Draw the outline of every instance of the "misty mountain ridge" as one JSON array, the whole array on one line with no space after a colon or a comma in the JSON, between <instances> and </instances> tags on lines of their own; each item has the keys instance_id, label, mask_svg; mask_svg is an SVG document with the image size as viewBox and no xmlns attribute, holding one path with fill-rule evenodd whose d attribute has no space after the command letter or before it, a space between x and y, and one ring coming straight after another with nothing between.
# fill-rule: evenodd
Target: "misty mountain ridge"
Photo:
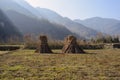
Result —
<instances>
[{"instance_id":1,"label":"misty mountain ridge","mask_svg":"<svg viewBox=\"0 0 120 80\"><path fill-rule=\"evenodd\" d=\"M18 4L19 3L15 2L19 0L0 0L0 9L1 9L6 13L7 10L11 10L11 9L18 12L22 14L27 14L29 16L36 16L34 15L29 11L25 8ZM25 0L21 0L19 1L23 1Z\"/></svg>"},{"instance_id":2,"label":"misty mountain ridge","mask_svg":"<svg viewBox=\"0 0 120 80\"><path fill-rule=\"evenodd\" d=\"M120 20L109 18L108 18L94 17L93 18L89 18L84 20L80 20L78 19L74 20L74 21L84 25L90 28L94 29L98 31L112 35L119 35L120 33L120 29L117 29L120 27L119 22L120 24Z\"/></svg>"},{"instance_id":3,"label":"misty mountain ridge","mask_svg":"<svg viewBox=\"0 0 120 80\"><path fill-rule=\"evenodd\" d=\"M98 32L94 30L86 27L80 24L76 23L68 18L67 19L63 17L55 12L51 10L43 8L38 8L40 7L35 8L33 7L25 1L21 1L23 2L21 3L17 3L21 5L28 10L33 14L34 14L38 17L36 18L42 19L42 18L47 20L53 23L56 23L64 26L69 30L74 33L75 33L80 36L85 37L91 37L96 35L97 33ZM24 6L22 3L24 2ZM68 25L71 24L73 25Z\"/></svg>"},{"instance_id":4,"label":"misty mountain ridge","mask_svg":"<svg viewBox=\"0 0 120 80\"><path fill-rule=\"evenodd\" d=\"M43 8L38 8L40 7L35 8L28 3L24 0L9 0L11 1L5 0L0 0L0 7L5 13L13 23L20 31L23 35L28 33L31 34L39 35L40 34L46 34L51 37L57 39L64 39L65 36L69 35L73 35L78 36L83 38L84 37L88 39L92 37L94 37L100 32L106 33L109 34L119 34L119 26L118 28L120 22L119 20L104 18L97 17L91 18L84 20L78 20L80 19L74 20L74 21L66 17L63 17L57 13L51 10ZM3 5L6 4L8 5ZM114 26L116 27L113 27ZM116 30L118 31L115 31Z\"/></svg>"},{"instance_id":5,"label":"misty mountain ridge","mask_svg":"<svg viewBox=\"0 0 120 80\"><path fill-rule=\"evenodd\" d=\"M0 41L7 41L11 38L21 38L22 36L20 32L19 31L12 22L8 19L6 15L3 15L5 14L1 11L3 10L0 10Z\"/></svg>"},{"instance_id":6,"label":"misty mountain ridge","mask_svg":"<svg viewBox=\"0 0 120 80\"><path fill-rule=\"evenodd\" d=\"M36 8L38 12L39 10L40 15L42 15L42 17L49 20L49 21L57 23L63 25L72 32L78 34L80 36L88 38L93 37L98 33L98 32L85 26L81 24L79 24L75 22L68 18L63 17L58 14L55 12L47 9L41 8L37 8Z\"/></svg>"},{"instance_id":7,"label":"misty mountain ridge","mask_svg":"<svg viewBox=\"0 0 120 80\"><path fill-rule=\"evenodd\" d=\"M18 28L23 34L29 34L27 33L37 35L42 34L46 34L54 39L64 39L64 37L70 34L75 35L72 33L64 27L61 25L55 24L54 22L54 24L49 22L49 21L42 19L41 20L39 19L32 18L22 14L18 13L14 11L9 11L8 10L7 15L11 15L9 17L11 20Z\"/></svg>"},{"instance_id":8,"label":"misty mountain ridge","mask_svg":"<svg viewBox=\"0 0 120 80\"><path fill-rule=\"evenodd\" d=\"M38 8L35 8L30 5L27 3L26 2L26 1L19 2L14 0L8 1L9 4L9 7L11 7L11 10L14 11L15 11L21 14L31 17L33 17L33 15L34 15L34 18L38 19L38 18L41 19L45 19L53 23L56 23L62 25L62 28L64 25L64 29L65 28L72 32L73 33L74 33L80 36L81 37L88 37L95 36L97 33L98 32L94 30L86 27L80 24L76 23L73 21L67 18L65 18L61 16L55 12L47 9L41 8L40 7L38 11ZM12 7L10 5L14 6L15 5L17 4L17 8L17 10L15 7L15 9ZM20 12L18 11L18 7L20 7L22 9L24 9L19 11L22 11ZM12 19L10 20L14 19L10 17L12 15L8 14L6 15ZM32 16L27 14L27 13L28 12L30 12L31 15L32 13ZM48 13L48 12L52 14L50 16ZM27 11L26 13L25 11L24 13L24 10L28 10ZM1 7L8 7L4 5L4 6ZM25 2L24 3L24 4L21 3ZM36 17L37 16L39 17L36 18ZM16 4L12 4L15 3L16 3ZM38 15L36 15L35 15L36 14Z\"/></svg>"},{"instance_id":9,"label":"misty mountain ridge","mask_svg":"<svg viewBox=\"0 0 120 80\"><path fill-rule=\"evenodd\" d=\"M4 11L6 14L15 25L21 32L24 36L24 34L29 34L27 33L32 34L38 35L41 34L46 34L51 37L55 39L65 39L63 38L70 34L73 35L77 36L77 35L71 32L62 25L54 23L50 23L48 20L42 19L35 17L37 15L31 15L33 16L26 14L28 13L25 13L30 11L28 10L20 5L16 2L13 0L9 1L7 1L8 4L9 2L9 8L10 8L9 10L4 8L8 6L8 5L1 6L0 4L0 6ZM19 12L17 9L20 7L21 9L24 9ZM17 5L17 8L13 8L13 6L14 6ZM24 10L25 9L28 11L24 12ZM7 2L2 1L4 2L4 4ZM14 3L16 4L13 4Z\"/></svg>"}]
</instances>

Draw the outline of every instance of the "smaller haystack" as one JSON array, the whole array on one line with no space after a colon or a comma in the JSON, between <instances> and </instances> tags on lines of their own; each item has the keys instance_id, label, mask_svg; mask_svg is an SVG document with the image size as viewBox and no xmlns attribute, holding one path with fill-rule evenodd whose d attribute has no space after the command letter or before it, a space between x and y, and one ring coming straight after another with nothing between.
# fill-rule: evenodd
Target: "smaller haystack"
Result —
<instances>
[{"instance_id":1,"label":"smaller haystack","mask_svg":"<svg viewBox=\"0 0 120 80\"><path fill-rule=\"evenodd\" d=\"M65 44L62 50L63 53L85 53L83 50L83 48L82 50L78 44L77 45L77 41L76 37L75 37L71 35L65 38Z\"/></svg>"},{"instance_id":2,"label":"smaller haystack","mask_svg":"<svg viewBox=\"0 0 120 80\"><path fill-rule=\"evenodd\" d=\"M36 51L34 52L41 53L52 53L52 51L49 46L48 43L47 36L43 35L40 35L40 36L39 40L40 38L39 44Z\"/></svg>"}]
</instances>

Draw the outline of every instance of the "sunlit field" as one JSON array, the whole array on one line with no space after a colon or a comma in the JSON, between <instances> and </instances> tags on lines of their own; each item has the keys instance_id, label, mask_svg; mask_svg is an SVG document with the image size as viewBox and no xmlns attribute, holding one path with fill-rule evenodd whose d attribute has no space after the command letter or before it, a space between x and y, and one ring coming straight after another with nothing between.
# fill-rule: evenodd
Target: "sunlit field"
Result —
<instances>
[{"instance_id":1,"label":"sunlit field","mask_svg":"<svg viewBox=\"0 0 120 80\"><path fill-rule=\"evenodd\" d=\"M0 0L0 80L120 80L120 0Z\"/></svg>"},{"instance_id":2,"label":"sunlit field","mask_svg":"<svg viewBox=\"0 0 120 80\"><path fill-rule=\"evenodd\" d=\"M59 50L53 50L55 54L46 54L34 53L34 50L18 50L10 52L3 51L1 52L0 50L0 80L120 80L120 50L118 49L105 49L101 50L86 50L86 54L59 54L62 52Z\"/></svg>"}]
</instances>

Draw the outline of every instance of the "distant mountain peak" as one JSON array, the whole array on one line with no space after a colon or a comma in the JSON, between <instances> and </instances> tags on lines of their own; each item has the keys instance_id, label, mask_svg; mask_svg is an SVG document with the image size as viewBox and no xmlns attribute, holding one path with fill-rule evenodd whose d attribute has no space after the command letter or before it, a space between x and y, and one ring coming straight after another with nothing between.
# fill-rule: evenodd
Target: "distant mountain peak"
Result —
<instances>
[{"instance_id":1,"label":"distant mountain peak","mask_svg":"<svg viewBox=\"0 0 120 80\"><path fill-rule=\"evenodd\" d=\"M97 17L91 17L93 18L89 18L84 20L78 20L80 19L74 20L74 21L82 24L88 27L96 30L101 32L106 33L112 35L110 34L114 34L118 33L116 34L120 33L120 29L117 27L120 27L119 22L120 24L120 20L115 19L111 18L107 18Z\"/></svg>"},{"instance_id":2,"label":"distant mountain peak","mask_svg":"<svg viewBox=\"0 0 120 80\"><path fill-rule=\"evenodd\" d=\"M11 13L9 9L9 15L7 11L6 13L10 18L11 16L11 20L16 19L14 20L15 24L19 24L21 28L22 27L30 26L33 27L32 26L38 30L35 32L39 33L40 30L37 29L43 29L40 27L44 27L42 26L38 26L40 25L48 26L48 28L47 30L47 28L43 30L42 31L46 30L47 32L50 28L51 30L50 26L49 25L55 26L53 27L57 27L58 25L54 25L56 24L60 24L59 25L59 27L62 27L62 29L61 30L62 30L64 30L59 33L63 34L61 33L66 30L66 32L65 32L64 33L69 32L67 33L74 33L80 36L81 38L81 36L84 37L88 37L86 38L93 36L95 36L98 32L95 30L87 27L79 23L75 22L72 20L68 18L65 18L60 15L54 11L50 10L51 9L39 8L35 8L30 5L30 4L25 1L21 0L20 1L18 0L7 0L9 1L5 1L4 4L7 2L10 2L6 5L1 6L4 3L0 3L0 8L1 7L7 7L11 8L12 11L16 11L18 13L13 12ZM42 22L41 19L49 20L47 21L51 23L47 23L50 24L48 25L45 25L47 24L46 22ZM56 29L58 30L56 30L58 33L60 30ZM32 31L34 29L31 29L31 30ZM28 29L30 29L29 27ZM51 32L53 32L52 30ZM29 25L30 24L32 25ZM24 26L21 26L22 25ZM63 26L60 26L61 25ZM63 28L64 27L64 29Z\"/></svg>"}]
</instances>

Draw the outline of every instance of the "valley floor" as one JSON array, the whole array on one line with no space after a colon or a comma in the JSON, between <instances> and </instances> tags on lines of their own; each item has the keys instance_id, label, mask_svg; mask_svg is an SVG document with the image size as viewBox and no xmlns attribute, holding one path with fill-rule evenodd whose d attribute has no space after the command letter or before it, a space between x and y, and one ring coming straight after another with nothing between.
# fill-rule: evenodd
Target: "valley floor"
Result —
<instances>
[{"instance_id":1,"label":"valley floor","mask_svg":"<svg viewBox=\"0 0 120 80\"><path fill-rule=\"evenodd\" d=\"M31 50L19 50L12 52L0 52L0 80L120 80L120 49L107 49L105 50L86 50L87 54L38 54L33 52L35 51ZM53 51L59 53L59 50L55 50Z\"/></svg>"}]
</instances>

